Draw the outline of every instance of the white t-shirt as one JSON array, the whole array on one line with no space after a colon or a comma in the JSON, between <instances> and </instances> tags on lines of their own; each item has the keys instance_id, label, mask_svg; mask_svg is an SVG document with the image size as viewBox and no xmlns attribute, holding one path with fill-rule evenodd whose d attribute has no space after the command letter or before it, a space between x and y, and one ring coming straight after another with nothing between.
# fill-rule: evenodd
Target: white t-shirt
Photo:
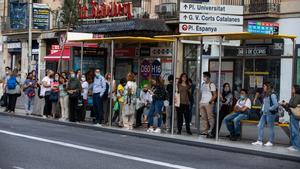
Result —
<instances>
[{"instance_id":1,"label":"white t-shirt","mask_svg":"<svg viewBox=\"0 0 300 169\"><path fill-rule=\"evenodd\" d=\"M237 101L236 106L240 108L244 107L245 106L250 109L251 109L251 100L248 98L244 100L240 99Z\"/></svg>"},{"instance_id":2,"label":"white t-shirt","mask_svg":"<svg viewBox=\"0 0 300 169\"><path fill-rule=\"evenodd\" d=\"M81 96L82 95L84 100L87 100L88 90L89 90L89 86L88 82L84 81L81 85L82 85L82 90L83 88L82 92Z\"/></svg>"},{"instance_id":3,"label":"white t-shirt","mask_svg":"<svg viewBox=\"0 0 300 169\"><path fill-rule=\"evenodd\" d=\"M216 87L214 83L210 82L211 83L206 84L208 83L203 83L201 87L201 99L200 103L204 103L205 104L209 103L212 97L212 92L215 92L216 91Z\"/></svg>"},{"instance_id":4,"label":"white t-shirt","mask_svg":"<svg viewBox=\"0 0 300 169\"><path fill-rule=\"evenodd\" d=\"M42 79L42 83L41 87L40 96L45 96L45 94L47 91L51 91L51 87L47 88L45 88L43 84L46 83L48 85L50 85L53 81L53 79L52 79L47 76Z\"/></svg>"}]
</instances>

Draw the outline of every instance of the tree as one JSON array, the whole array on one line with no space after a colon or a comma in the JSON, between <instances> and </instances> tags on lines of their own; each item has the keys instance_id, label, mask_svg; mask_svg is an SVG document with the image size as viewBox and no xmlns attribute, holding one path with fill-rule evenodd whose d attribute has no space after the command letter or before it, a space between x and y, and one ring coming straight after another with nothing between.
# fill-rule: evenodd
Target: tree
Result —
<instances>
[{"instance_id":1,"label":"tree","mask_svg":"<svg viewBox=\"0 0 300 169\"><path fill-rule=\"evenodd\" d=\"M74 26L77 22L79 17L78 4L78 0L64 0L64 3L62 9L62 20L65 26L70 27Z\"/></svg>"}]
</instances>

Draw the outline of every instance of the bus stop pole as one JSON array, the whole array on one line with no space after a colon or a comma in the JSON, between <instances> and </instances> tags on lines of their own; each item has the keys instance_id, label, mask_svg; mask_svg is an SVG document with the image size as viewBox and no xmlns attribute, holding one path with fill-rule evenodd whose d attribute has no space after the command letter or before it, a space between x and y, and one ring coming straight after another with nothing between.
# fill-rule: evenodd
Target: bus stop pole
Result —
<instances>
[{"instance_id":1,"label":"bus stop pole","mask_svg":"<svg viewBox=\"0 0 300 169\"><path fill-rule=\"evenodd\" d=\"M178 43L178 39L177 37L175 42L173 42L173 56L172 61L173 65L172 63L173 75L173 90L172 111L171 127L171 134L174 135L174 129L175 113L175 101L176 85L177 85L176 82L176 78L177 62L177 53Z\"/></svg>"},{"instance_id":2,"label":"bus stop pole","mask_svg":"<svg viewBox=\"0 0 300 169\"><path fill-rule=\"evenodd\" d=\"M83 58L84 46L84 42L81 42L81 56L80 69L82 73L83 71Z\"/></svg>"},{"instance_id":3,"label":"bus stop pole","mask_svg":"<svg viewBox=\"0 0 300 169\"><path fill-rule=\"evenodd\" d=\"M217 115L216 120L217 118L216 123L216 141L220 140L219 139L219 119L220 103L220 98L219 94L221 90L221 77L222 61L222 55L223 49L222 51L223 47L221 46L223 46L222 42L223 40L223 36L220 36L219 49L219 60L218 77L218 85L217 102Z\"/></svg>"},{"instance_id":4,"label":"bus stop pole","mask_svg":"<svg viewBox=\"0 0 300 169\"><path fill-rule=\"evenodd\" d=\"M110 66L111 80L110 84L111 88L111 91L108 91L111 93L113 91L114 79L114 71L113 73L114 69L114 40L112 40L111 43L111 51ZM112 109L113 101L113 97L110 97L109 108L109 125L111 128L112 124Z\"/></svg>"},{"instance_id":5,"label":"bus stop pole","mask_svg":"<svg viewBox=\"0 0 300 169\"><path fill-rule=\"evenodd\" d=\"M197 128L197 132L199 135L200 131L200 108L199 106L200 102L200 98L201 82L201 63L203 51L203 38L201 35L200 40L200 50L198 46L198 53L197 59L196 76L197 76L196 79L196 115L195 124Z\"/></svg>"},{"instance_id":6,"label":"bus stop pole","mask_svg":"<svg viewBox=\"0 0 300 169\"><path fill-rule=\"evenodd\" d=\"M292 86L293 89L293 85L297 83L296 72L297 74L296 69L297 66L296 53L297 55L296 50L296 42L294 37L292 40L291 38L293 45L293 50L292 54L293 52L292 61L293 64L292 65L293 74L292 79L293 77L292 83L293 81Z\"/></svg>"}]
</instances>

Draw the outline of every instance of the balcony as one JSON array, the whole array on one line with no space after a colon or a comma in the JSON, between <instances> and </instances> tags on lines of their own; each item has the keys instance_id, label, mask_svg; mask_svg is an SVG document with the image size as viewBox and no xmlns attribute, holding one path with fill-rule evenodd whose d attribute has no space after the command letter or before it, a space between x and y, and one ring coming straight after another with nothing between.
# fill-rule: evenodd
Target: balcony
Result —
<instances>
[{"instance_id":1,"label":"balcony","mask_svg":"<svg viewBox=\"0 0 300 169\"><path fill-rule=\"evenodd\" d=\"M244 7L244 18L247 19L251 19L268 18L279 18L280 16L280 1L278 0L274 0L274 2L272 3L267 3L253 2L249 4L245 4Z\"/></svg>"},{"instance_id":2,"label":"balcony","mask_svg":"<svg viewBox=\"0 0 300 169\"><path fill-rule=\"evenodd\" d=\"M179 13L177 9L177 3L161 3L163 4L156 5L155 8L155 12L158 16L159 19L163 19L167 21L166 22L172 21L173 20L177 20L178 22Z\"/></svg>"}]
</instances>

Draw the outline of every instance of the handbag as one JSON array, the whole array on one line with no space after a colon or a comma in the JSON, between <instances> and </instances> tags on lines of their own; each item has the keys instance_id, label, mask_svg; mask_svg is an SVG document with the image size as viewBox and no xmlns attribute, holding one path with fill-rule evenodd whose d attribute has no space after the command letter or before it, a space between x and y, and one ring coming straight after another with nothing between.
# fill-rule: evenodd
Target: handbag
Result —
<instances>
[{"instance_id":1,"label":"handbag","mask_svg":"<svg viewBox=\"0 0 300 169\"><path fill-rule=\"evenodd\" d=\"M49 100L53 102L57 102L59 97L59 92L54 92L52 91L50 95Z\"/></svg>"},{"instance_id":2,"label":"handbag","mask_svg":"<svg viewBox=\"0 0 300 169\"><path fill-rule=\"evenodd\" d=\"M32 90L28 92L27 95L27 96L31 98L35 96L35 92L36 91Z\"/></svg>"},{"instance_id":3,"label":"handbag","mask_svg":"<svg viewBox=\"0 0 300 169\"><path fill-rule=\"evenodd\" d=\"M69 93L69 98L76 99L74 98L79 98L80 97L80 93L79 92L75 92L73 93Z\"/></svg>"},{"instance_id":4,"label":"handbag","mask_svg":"<svg viewBox=\"0 0 300 169\"><path fill-rule=\"evenodd\" d=\"M175 101L175 105L174 103L175 107L180 107L180 93L176 92L174 96Z\"/></svg>"},{"instance_id":5,"label":"handbag","mask_svg":"<svg viewBox=\"0 0 300 169\"><path fill-rule=\"evenodd\" d=\"M296 108L290 108L292 113L295 118L295 119L300 120L300 104L298 104Z\"/></svg>"},{"instance_id":6,"label":"handbag","mask_svg":"<svg viewBox=\"0 0 300 169\"><path fill-rule=\"evenodd\" d=\"M114 112L115 110L115 112L119 110L120 109L120 105L119 102L115 102L113 109Z\"/></svg>"}]
</instances>

